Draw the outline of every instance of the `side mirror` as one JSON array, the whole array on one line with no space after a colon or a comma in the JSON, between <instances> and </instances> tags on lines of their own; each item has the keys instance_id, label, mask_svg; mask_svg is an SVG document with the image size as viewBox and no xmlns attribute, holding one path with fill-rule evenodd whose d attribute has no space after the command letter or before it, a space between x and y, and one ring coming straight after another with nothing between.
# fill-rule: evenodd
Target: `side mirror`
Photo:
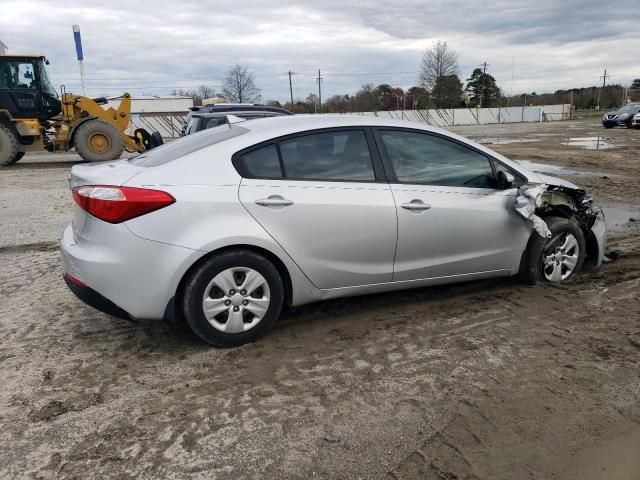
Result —
<instances>
[{"instance_id":1,"label":"side mirror","mask_svg":"<svg viewBox=\"0 0 640 480\"><path fill-rule=\"evenodd\" d=\"M515 181L515 177L511 173L500 170L498 173L498 188L505 190L508 189L514 188Z\"/></svg>"}]
</instances>

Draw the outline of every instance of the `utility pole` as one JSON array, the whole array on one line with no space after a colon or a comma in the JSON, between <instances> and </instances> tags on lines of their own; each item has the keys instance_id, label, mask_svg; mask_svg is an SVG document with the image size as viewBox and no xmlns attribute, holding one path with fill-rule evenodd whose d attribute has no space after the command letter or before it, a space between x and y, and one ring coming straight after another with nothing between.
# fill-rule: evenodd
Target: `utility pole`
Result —
<instances>
[{"instance_id":1,"label":"utility pole","mask_svg":"<svg viewBox=\"0 0 640 480\"><path fill-rule=\"evenodd\" d=\"M607 77L610 77L610 75L608 75L606 69L604 69L604 73L603 76L599 77L604 80L603 81L602 90L599 92L597 106L597 110L600 110L601 95L604 91Z\"/></svg>"},{"instance_id":2,"label":"utility pole","mask_svg":"<svg viewBox=\"0 0 640 480\"><path fill-rule=\"evenodd\" d=\"M290 70L288 71L289 81L290 90L291 108L293 112L294 106L293 100L292 83L292 75L295 73Z\"/></svg>"},{"instance_id":3,"label":"utility pole","mask_svg":"<svg viewBox=\"0 0 640 480\"><path fill-rule=\"evenodd\" d=\"M573 111L573 90L571 90L570 93L570 104L569 117L570 121L572 119Z\"/></svg>"},{"instance_id":4,"label":"utility pole","mask_svg":"<svg viewBox=\"0 0 640 480\"><path fill-rule=\"evenodd\" d=\"M321 85L322 79L320 71L320 69L318 69L318 76L316 80L318 84L318 109L317 113L321 112L322 101L321 90Z\"/></svg>"},{"instance_id":5,"label":"utility pole","mask_svg":"<svg viewBox=\"0 0 640 480\"><path fill-rule=\"evenodd\" d=\"M480 108L482 108L483 103L484 103L485 89L485 82L486 68L489 64L485 61L480 66L484 67L483 68L483 74L481 84L481 93L482 91L480 98Z\"/></svg>"}]
</instances>

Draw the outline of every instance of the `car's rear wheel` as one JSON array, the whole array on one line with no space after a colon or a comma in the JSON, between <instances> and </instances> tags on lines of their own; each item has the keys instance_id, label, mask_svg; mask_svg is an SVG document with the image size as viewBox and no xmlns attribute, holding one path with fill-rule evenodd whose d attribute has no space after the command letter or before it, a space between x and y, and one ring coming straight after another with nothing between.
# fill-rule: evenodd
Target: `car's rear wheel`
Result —
<instances>
[{"instance_id":1,"label":"car's rear wheel","mask_svg":"<svg viewBox=\"0 0 640 480\"><path fill-rule=\"evenodd\" d=\"M211 257L198 267L186 280L182 300L184 315L191 329L204 341L217 346L238 346L252 341L267 331L279 316L284 299L284 289L282 280L276 268L265 258L252 252L239 250L224 253Z\"/></svg>"},{"instance_id":2,"label":"car's rear wheel","mask_svg":"<svg viewBox=\"0 0 640 480\"><path fill-rule=\"evenodd\" d=\"M525 264L521 273L523 278L530 283L556 283L568 281L580 271L584 262L586 250L586 242L582 231L575 220L559 217L548 217L544 219L551 233L551 238L544 238L534 233L527 248Z\"/></svg>"}]
</instances>

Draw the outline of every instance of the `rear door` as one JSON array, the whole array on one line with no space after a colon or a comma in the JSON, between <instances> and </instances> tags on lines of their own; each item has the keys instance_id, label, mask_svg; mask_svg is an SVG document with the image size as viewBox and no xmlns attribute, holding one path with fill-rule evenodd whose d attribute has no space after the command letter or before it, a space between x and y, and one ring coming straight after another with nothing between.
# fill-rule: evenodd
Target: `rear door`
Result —
<instances>
[{"instance_id":1,"label":"rear door","mask_svg":"<svg viewBox=\"0 0 640 480\"><path fill-rule=\"evenodd\" d=\"M258 146L235 155L234 163L243 177L239 190L240 200L249 212L284 249L317 287L325 289L387 282L391 280L396 242L396 210L390 187L383 177L381 163L376 151L370 148L371 133L364 129L330 129L289 136L279 141Z\"/></svg>"},{"instance_id":2,"label":"rear door","mask_svg":"<svg viewBox=\"0 0 640 480\"><path fill-rule=\"evenodd\" d=\"M505 190L497 188L492 160L483 153L445 136L417 130L401 129L378 129L376 138L385 159L385 166L390 174L391 188L397 204L398 224L398 243L393 280L411 280L510 270L518 266L523 248L531 231L512 207L517 191L516 187Z\"/></svg>"}]
</instances>

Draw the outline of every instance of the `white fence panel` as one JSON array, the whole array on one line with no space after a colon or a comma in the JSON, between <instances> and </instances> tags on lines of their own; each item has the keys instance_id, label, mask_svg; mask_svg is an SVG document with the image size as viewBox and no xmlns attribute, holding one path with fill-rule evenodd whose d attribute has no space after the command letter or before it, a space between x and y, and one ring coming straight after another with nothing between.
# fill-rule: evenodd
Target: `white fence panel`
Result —
<instances>
[{"instance_id":1,"label":"white fence panel","mask_svg":"<svg viewBox=\"0 0 640 480\"><path fill-rule=\"evenodd\" d=\"M429 109L421 110L404 110L369 112L359 112L347 113L353 115L370 116L419 122L441 127L460 125L510 123L537 122L570 119L570 105L564 105L526 106L488 108Z\"/></svg>"}]
</instances>

